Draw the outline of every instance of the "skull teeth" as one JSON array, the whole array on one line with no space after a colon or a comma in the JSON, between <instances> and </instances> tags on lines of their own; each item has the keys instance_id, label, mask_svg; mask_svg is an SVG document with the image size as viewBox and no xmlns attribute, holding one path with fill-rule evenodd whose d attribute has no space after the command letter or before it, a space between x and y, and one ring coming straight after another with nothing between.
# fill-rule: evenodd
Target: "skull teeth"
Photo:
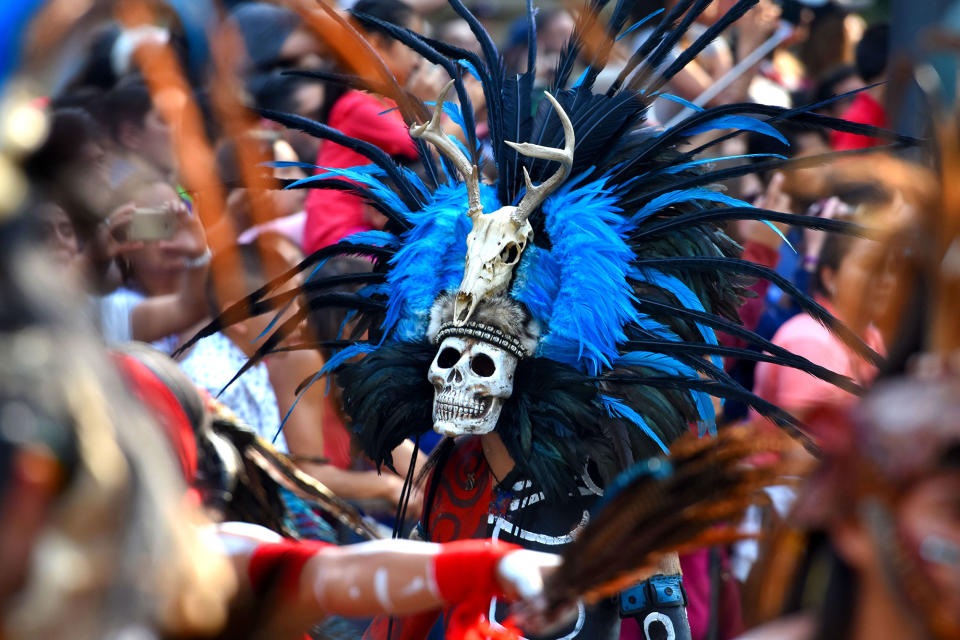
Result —
<instances>
[{"instance_id":1,"label":"skull teeth","mask_svg":"<svg viewBox=\"0 0 960 640\"><path fill-rule=\"evenodd\" d=\"M486 410L486 402L466 399L455 395L451 396L442 396L438 398L436 405L438 417L444 420L452 420L468 418L477 418L483 415Z\"/></svg>"}]
</instances>

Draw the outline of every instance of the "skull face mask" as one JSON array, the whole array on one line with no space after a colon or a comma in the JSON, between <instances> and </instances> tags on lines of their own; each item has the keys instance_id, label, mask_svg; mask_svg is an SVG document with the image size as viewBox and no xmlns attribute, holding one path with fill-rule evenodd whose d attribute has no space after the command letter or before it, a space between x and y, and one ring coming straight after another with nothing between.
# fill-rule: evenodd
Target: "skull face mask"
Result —
<instances>
[{"instance_id":1,"label":"skull face mask","mask_svg":"<svg viewBox=\"0 0 960 640\"><path fill-rule=\"evenodd\" d=\"M454 335L444 339L430 368L428 377L435 389L433 410L434 430L446 436L489 433L495 428L504 401L512 395L514 374L518 359L510 352L475 338Z\"/></svg>"}]
</instances>

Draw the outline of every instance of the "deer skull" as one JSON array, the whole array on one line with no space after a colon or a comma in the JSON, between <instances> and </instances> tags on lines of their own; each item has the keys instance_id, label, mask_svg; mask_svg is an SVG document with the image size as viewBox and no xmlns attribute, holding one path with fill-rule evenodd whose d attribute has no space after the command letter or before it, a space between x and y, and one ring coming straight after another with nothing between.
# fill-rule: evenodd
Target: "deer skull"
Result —
<instances>
[{"instance_id":1,"label":"deer skull","mask_svg":"<svg viewBox=\"0 0 960 640\"><path fill-rule=\"evenodd\" d=\"M467 238L467 250L464 274L455 301L453 324L461 326L467 323L481 301L503 293L509 285L513 270L533 235L532 227L528 221L530 215L565 179L572 167L575 142L572 123L555 98L549 93L544 94L556 111L564 129L565 143L563 150L527 143L505 142L524 156L559 162L561 167L539 186L533 184L525 167L526 192L518 206L505 206L490 214L483 214L480 195L479 169L463 153L458 145L444 133L440 125L443 103L454 81L450 81L438 98L433 116L427 124L411 126L411 137L424 139L432 143L446 156L462 175L467 185L468 199L468 214L473 222L473 228Z\"/></svg>"},{"instance_id":2,"label":"deer skull","mask_svg":"<svg viewBox=\"0 0 960 640\"><path fill-rule=\"evenodd\" d=\"M517 220L516 207L504 207L490 214L479 213L473 216L473 228L467 238L467 250L464 275L455 300L453 319L455 324L465 323L472 315L481 299L493 297L504 292L510 283L513 269L533 235L533 230L527 219Z\"/></svg>"},{"instance_id":3,"label":"deer skull","mask_svg":"<svg viewBox=\"0 0 960 640\"><path fill-rule=\"evenodd\" d=\"M518 360L512 353L477 339L458 336L449 336L442 341L429 371L428 378L435 388L433 411L434 430L445 436L489 433L495 429L504 401L512 395L514 375Z\"/></svg>"}]
</instances>

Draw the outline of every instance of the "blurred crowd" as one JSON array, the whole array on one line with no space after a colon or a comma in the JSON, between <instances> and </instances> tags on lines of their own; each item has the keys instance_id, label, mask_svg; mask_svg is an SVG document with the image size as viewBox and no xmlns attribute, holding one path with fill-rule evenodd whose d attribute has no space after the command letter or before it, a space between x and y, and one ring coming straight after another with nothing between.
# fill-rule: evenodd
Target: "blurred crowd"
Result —
<instances>
[{"instance_id":1,"label":"blurred crowd","mask_svg":"<svg viewBox=\"0 0 960 640\"><path fill-rule=\"evenodd\" d=\"M296 266L306 256L356 232L380 229L387 219L355 194L314 187L309 178L322 170L349 171L368 162L351 148L310 136L308 127L282 126L270 114L283 113L326 125L376 146L402 165L419 172L417 149L394 103L374 92L347 88L337 58L305 13L276 3L221 1L219 38L207 42L185 27L184 15L160 3L144 4L151 13L145 22L135 10L102 16L66 75L35 107L48 115L45 140L22 161L29 188L29 210L50 266L75 297L77 308L111 348L140 341L173 358L190 383L290 458L301 470L390 529L404 490L404 478L422 468L424 457L408 442L394 451L394 468L377 471L352 442L336 386L314 376L335 353L335 342L352 327L349 313L326 309L311 312L292 304L268 316L228 325L195 342L191 337L250 293ZM887 128L891 33L882 8L866 0L761 0L674 77L648 113L649 127L667 126L699 108L747 101L786 107L809 106L814 112ZM757 280L740 312L743 324L777 345L866 387L878 368L797 305L792 292L809 293L877 353L890 351L892 271L874 239L792 227L784 221L741 220L727 230L744 248L744 259L777 272L775 281ZM854 160L831 166L816 162L817 155L883 144L864 136L785 126L779 139L761 133L735 137L723 144L721 156L743 155L758 171L724 185L729 196L779 212L864 224L906 216L922 184L882 180L886 159ZM338 10L362 32L405 89L425 102L435 101L449 79L445 72L391 37L390 25L410 28L466 50L480 51L468 25L438 0L359 0ZM692 554L684 560L694 638L733 638L745 628L739 602L750 589L757 544L745 543L729 549ZM730 358L723 367L736 381L806 422L825 403L843 407L856 401L850 390L783 366ZM504 64L519 73L525 71L528 34L520 5L481 2L474 8L504 53ZM542 4L537 15L537 85L546 88L576 21L564 4ZM271 323L302 320L296 342L318 347L278 350L247 369ZM642 24L619 43L597 85L608 85L651 28ZM776 510L752 513L745 526L766 529L793 504L792 491L771 492ZM480 83L468 78L481 145L489 145ZM760 419L747 405L730 400L721 407L724 424ZM684 38L703 34L733 2L717 0ZM674 5L674 0L636 0L631 23ZM340 257L323 264L324 276L365 267L361 259ZM810 437L822 446L838 436L814 420ZM806 157L812 162L771 171L769 159ZM406 520L418 518L423 496L414 488ZM663 64L670 65L690 42L679 42ZM627 622L621 637L639 637L636 623ZM721 339L729 346L750 346L731 333ZM351 533L340 530L324 534L348 542ZM352 20L361 13L380 22ZM435 442L420 442L426 453Z\"/></svg>"}]
</instances>

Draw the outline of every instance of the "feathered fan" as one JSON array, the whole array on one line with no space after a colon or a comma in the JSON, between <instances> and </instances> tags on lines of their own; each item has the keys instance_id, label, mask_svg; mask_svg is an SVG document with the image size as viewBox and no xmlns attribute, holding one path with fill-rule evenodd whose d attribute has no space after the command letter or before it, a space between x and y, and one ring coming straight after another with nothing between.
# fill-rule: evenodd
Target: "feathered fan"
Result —
<instances>
[{"instance_id":1,"label":"feathered fan","mask_svg":"<svg viewBox=\"0 0 960 640\"><path fill-rule=\"evenodd\" d=\"M780 433L752 426L738 426L719 430L716 439L699 438L691 433L673 442L670 456L650 458L628 469L608 488L590 523L564 552L562 564L550 578L545 592L549 611L582 597L591 602L607 597L649 575L656 566L658 556L669 551L684 551L727 543L745 537L734 528L748 506L765 501L763 487L791 482L786 478L793 472L781 462L764 464L751 459L762 453L781 453L797 445Z\"/></svg>"}]
</instances>

